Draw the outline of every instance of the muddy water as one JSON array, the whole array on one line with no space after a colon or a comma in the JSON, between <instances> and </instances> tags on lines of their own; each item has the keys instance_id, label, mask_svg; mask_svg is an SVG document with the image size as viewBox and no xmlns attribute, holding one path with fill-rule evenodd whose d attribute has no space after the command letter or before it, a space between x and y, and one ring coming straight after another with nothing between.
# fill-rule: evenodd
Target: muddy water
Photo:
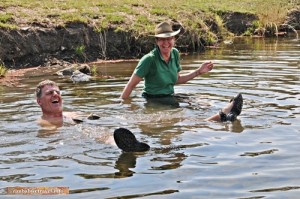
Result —
<instances>
[{"instance_id":1,"label":"muddy water","mask_svg":"<svg viewBox=\"0 0 300 199\"><path fill-rule=\"evenodd\" d=\"M10 198L5 192L5 187L22 186L38 187L42 186L51 187L61 186L70 188L70 198L208 198L297 198L300 193L300 158L299 154L300 130L300 41L293 38L281 38L277 39L235 39L232 45L221 45L202 54L182 56L183 73L197 68L203 60L212 60L216 65L211 73L197 78L184 85L176 85L176 92L183 97L178 108L150 105L141 97L142 83L133 91L131 101L120 103L119 97L135 66L136 62L97 65L98 74L111 76L107 79L95 78L91 82L73 84L68 77L52 76L50 72L42 75L33 75L21 81L22 87L14 88L0 87L0 188L1 198ZM66 125L57 130L43 130L34 122L40 115L40 111L34 99L34 88L38 82L47 78L57 81L61 86L65 110L99 114L100 120L86 121L78 126ZM123 153L115 146L102 143L97 139L112 133L118 127L125 127L134 132L138 139L150 144L153 149L145 153ZM216 113L238 92L244 93L244 108L239 120L232 123L204 122L205 118Z\"/></svg>"}]
</instances>

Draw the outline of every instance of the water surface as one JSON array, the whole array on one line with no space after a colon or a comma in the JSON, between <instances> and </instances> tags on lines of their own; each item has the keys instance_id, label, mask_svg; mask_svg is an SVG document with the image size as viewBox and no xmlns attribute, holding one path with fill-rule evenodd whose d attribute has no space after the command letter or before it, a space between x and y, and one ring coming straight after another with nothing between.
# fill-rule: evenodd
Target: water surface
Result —
<instances>
[{"instance_id":1,"label":"water surface","mask_svg":"<svg viewBox=\"0 0 300 199\"><path fill-rule=\"evenodd\" d=\"M96 65L101 75L110 75L109 79L95 79L90 82L74 84L68 77L53 76L51 72L24 78L21 82L21 87L12 88L0 87L0 188L1 198L12 198L5 194L4 187L21 186L63 186L71 188L69 198L256 198L297 198L300 193L300 158L299 154L300 116L300 41L293 38L263 39L235 39L233 45L221 45L217 48L208 50L204 53L180 57L184 73L195 69L205 60L212 60L215 64L214 70L185 84L176 86L176 92L185 97L180 103L180 108L173 108L162 106L149 106L141 96L142 83L133 91L131 101L122 104L118 99L136 64L132 62ZM79 125L66 125L56 131L43 131L34 121L40 117L41 112L34 98L34 90L37 83L45 79L51 79L59 82L64 100L64 109L68 111L79 111L101 115L101 120L88 121ZM149 144L153 149L144 153L123 153L115 146L105 144L96 139L111 133L118 127L128 128L141 140ZM238 121L231 123L205 122L204 119L216 113L235 95L240 92L244 95L244 107Z\"/></svg>"}]
</instances>

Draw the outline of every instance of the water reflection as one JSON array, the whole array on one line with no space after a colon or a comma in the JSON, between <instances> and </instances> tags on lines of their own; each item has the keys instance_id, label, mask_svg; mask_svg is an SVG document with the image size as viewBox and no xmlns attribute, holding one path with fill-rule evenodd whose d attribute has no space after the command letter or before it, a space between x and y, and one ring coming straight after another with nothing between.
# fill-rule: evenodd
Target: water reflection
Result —
<instances>
[{"instance_id":1,"label":"water reflection","mask_svg":"<svg viewBox=\"0 0 300 199\"><path fill-rule=\"evenodd\" d=\"M128 177L132 176L135 172L129 169L134 169L136 165L136 161L137 157L136 154L132 153L122 153L119 157L117 161L116 160L115 168L119 170L118 172L115 172L115 176L118 178L121 178Z\"/></svg>"}]
</instances>

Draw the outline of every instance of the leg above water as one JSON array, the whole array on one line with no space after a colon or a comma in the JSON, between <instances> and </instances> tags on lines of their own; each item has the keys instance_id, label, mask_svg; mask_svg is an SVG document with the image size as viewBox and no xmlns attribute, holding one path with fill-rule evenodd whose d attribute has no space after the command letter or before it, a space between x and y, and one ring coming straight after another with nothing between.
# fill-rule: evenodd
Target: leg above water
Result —
<instances>
[{"instance_id":1,"label":"leg above water","mask_svg":"<svg viewBox=\"0 0 300 199\"><path fill-rule=\"evenodd\" d=\"M241 93L235 96L235 97L230 100L230 102L229 106L224 108L224 109L219 112L220 118L220 119L222 122L229 121L233 122L237 117L241 113L243 105L243 98Z\"/></svg>"}]
</instances>

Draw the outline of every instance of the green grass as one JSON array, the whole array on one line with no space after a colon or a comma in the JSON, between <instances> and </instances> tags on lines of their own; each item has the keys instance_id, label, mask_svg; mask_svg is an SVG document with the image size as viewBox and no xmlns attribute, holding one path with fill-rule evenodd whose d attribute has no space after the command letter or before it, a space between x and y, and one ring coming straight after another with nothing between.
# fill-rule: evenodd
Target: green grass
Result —
<instances>
[{"instance_id":1,"label":"green grass","mask_svg":"<svg viewBox=\"0 0 300 199\"><path fill-rule=\"evenodd\" d=\"M0 11L0 27L10 29L15 29L17 26L13 24L12 25L13 21L13 14L11 13L1 13Z\"/></svg>"},{"instance_id":2,"label":"green grass","mask_svg":"<svg viewBox=\"0 0 300 199\"><path fill-rule=\"evenodd\" d=\"M7 13L3 14L0 13L0 22L2 23L6 23L10 21L11 19L12 21L12 14L11 13Z\"/></svg>"},{"instance_id":3,"label":"green grass","mask_svg":"<svg viewBox=\"0 0 300 199\"><path fill-rule=\"evenodd\" d=\"M228 11L249 12L259 15L260 26L264 26L277 25L283 22L284 18L289 10L300 5L299 1L287 0L242 0L238 1L234 0L187 0L185 1L171 0L164 2L156 0L113 0L109 1L105 0L42 0L1 0L0 23L0 27L17 27L21 24L25 25L29 25L33 22L42 23L47 19L47 24L51 24L54 26L63 26L68 22L77 22L90 23L99 29L110 27L139 33L151 32L157 22L166 19L173 19L178 20L188 28L186 29L203 28L203 23L204 15L210 15Z\"/></svg>"},{"instance_id":4,"label":"green grass","mask_svg":"<svg viewBox=\"0 0 300 199\"><path fill-rule=\"evenodd\" d=\"M76 54L79 58L84 60L85 62L86 60L86 55L85 51L86 49L84 45L79 45L81 46L77 46L75 49L75 52Z\"/></svg>"},{"instance_id":5,"label":"green grass","mask_svg":"<svg viewBox=\"0 0 300 199\"><path fill-rule=\"evenodd\" d=\"M8 69L2 64L0 64L0 77L4 77L8 71Z\"/></svg>"}]
</instances>

